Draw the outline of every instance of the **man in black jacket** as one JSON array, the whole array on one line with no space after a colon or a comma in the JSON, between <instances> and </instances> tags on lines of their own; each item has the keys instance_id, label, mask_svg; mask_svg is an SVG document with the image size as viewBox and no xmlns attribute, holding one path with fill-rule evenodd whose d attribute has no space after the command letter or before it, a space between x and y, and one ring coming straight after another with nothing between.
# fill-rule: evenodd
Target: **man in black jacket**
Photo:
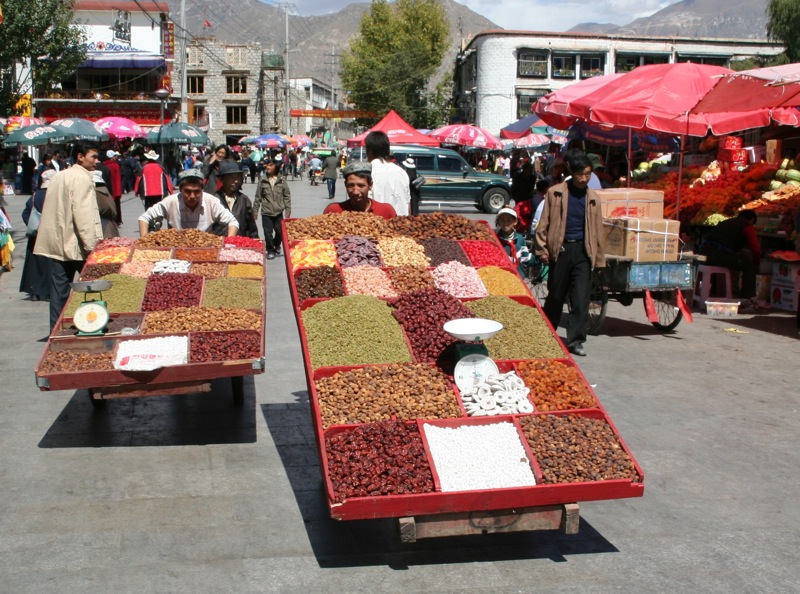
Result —
<instances>
[{"instance_id":1,"label":"man in black jacket","mask_svg":"<svg viewBox=\"0 0 800 594\"><path fill-rule=\"evenodd\" d=\"M239 225L238 235L254 238L258 238L258 231L251 200L241 190L244 172L240 168L238 163L231 159L226 159L220 162L217 178L223 184L216 195L224 207L231 211ZM215 226L211 229L216 235L227 235L227 226Z\"/></svg>"}]
</instances>

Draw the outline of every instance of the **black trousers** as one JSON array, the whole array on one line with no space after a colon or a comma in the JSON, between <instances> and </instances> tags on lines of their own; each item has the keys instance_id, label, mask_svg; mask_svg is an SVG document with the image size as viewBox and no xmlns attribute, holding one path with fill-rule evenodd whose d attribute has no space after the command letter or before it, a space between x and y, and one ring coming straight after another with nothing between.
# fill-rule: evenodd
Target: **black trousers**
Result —
<instances>
[{"instance_id":1,"label":"black trousers","mask_svg":"<svg viewBox=\"0 0 800 594\"><path fill-rule=\"evenodd\" d=\"M281 248L282 241L281 222L283 219L283 214L281 214L274 216L262 214L262 221L267 251L275 252Z\"/></svg>"},{"instance_id":2,"label":"black trousers","mask_svg":"<svg viewBox=\"0 0 800 594\"><path fill-rule=\"evenodd\" d=\"M757 267L749 250L743 250L736 253L729 253L711 246L702 248L701 252L707 257L706 265L724 267L741 272L741 288L740 297L744 299L751 299L755 296Z\"/></svg>"},{"instance_id":3,"label":"black trousers","mask_svg":"<svg viewBox=\"0 0 800 594\"><path fill-rule=\"evenodd\" d=\"M50 295L49 309L50 317L50 326L51 332L54 327L63 308L67 301L71 287L70 284L74 279L75 275L81 271L85 262L83 261L64 261L56 260L51 258Z\"/></svg>"},{"instance_id":4,"label":"black trousers","mask_svg":"<svg viewBox=\"0 0 800 594\"><path fill-rule=\"evenodd\" d=\"M566 345L582 344L586 341L588 316L591 287L591 265L582 242L564 243L562 249L554 263L551 258L548 285L548 291L544 311L554 328L558 327L565 301L569 299L570 312L567 326Z\"/></svg>"}]
</instances>

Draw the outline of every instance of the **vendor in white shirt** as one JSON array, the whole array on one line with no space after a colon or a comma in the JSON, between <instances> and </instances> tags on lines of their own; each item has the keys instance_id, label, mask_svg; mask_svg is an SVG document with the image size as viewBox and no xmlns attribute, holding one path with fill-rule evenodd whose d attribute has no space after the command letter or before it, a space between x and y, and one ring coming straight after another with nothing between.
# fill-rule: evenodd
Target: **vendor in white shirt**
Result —
<instances>
[{"instance_id":1,"label":"vendor in white shirt","mask_svg":"<svg viewBox=\"0 0 800 594\"><path fill-rule=\"evenodd\" d=\"M182 229L197 229L210 233L213 225L218 224L227 225L227 236L235 236L238 231L238 223L231 211L225 208L217 197L204 192L204 179L201 171L197 169L191 169L179 173L179 193L168 196L145 211L138 219L140 237L148 234L152 225L160 221L166 221L169 228Z\"/></svg>"},{"instance_id":2,"label":"vendor in white shirt","mask_svg":"<svg viewBox=\"0 0 800 594\"><path fill-rule=\"evenodd\" d=\"M392 205L398 215L405 216L409 214L410 192L408 175L405 170L390 161L390 142L388 136L382 131L371 131L365 139L365 147L368 159L371 165L373 184L371 198L376 201Z\"/></svg>"}]
</instances>

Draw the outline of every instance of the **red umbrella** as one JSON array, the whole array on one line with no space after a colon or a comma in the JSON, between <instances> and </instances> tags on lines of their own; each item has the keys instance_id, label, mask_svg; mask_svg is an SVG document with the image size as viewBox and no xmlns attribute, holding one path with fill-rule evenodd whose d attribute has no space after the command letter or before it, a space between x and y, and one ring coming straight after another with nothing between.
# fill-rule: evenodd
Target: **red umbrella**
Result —
<instances>
[{"instance_id":1,"label":"red umbrella","mask_svg":"<svg viewBox=\"0 0 800 594\"><path fill-rule=\"evenodd\" d=\"M347 147L353 147L364 146L366 137L371 131L381 131L387 134L391 144L413 144L427 146L439 147L439 142L417 131L398 114L394 110L390 110L390 112L369 130L359 135L347 140Z\"/></svg>"},{"instance_id":2,"label":"red umbrella","mask_svg":"<svg viewBox=\"0 0 800 594\"><path fill-rule=\"evenodd\" d=\"M550 136L545 134L528 134L528 135L513 141L513 146L517 148L524 148L537 147L549 144L551 140Z\"/></svg>"},{"instance_id":3,"label":"red umbrella","mask_svg":"<svg viewBox=\"0 0 800 594\"><path fill-rule=\"evenodd\" d=\"M10 132L17 129L37 125L41 126L46 125L45 121L39 118L24 116L12 116L7 118L5 125L6 132Z\"/></svg>"},{"instance_id":4,"label":"red umbrella","mask_svg":"<svg viewBox=\"0 0 800 594\"><path fill-rule=\"evenodd\" d=\"M570 109L572 103L598 90L625 75L625 73L591 77L552 92L537 100L533 107L533 111L549 125L560 130L566 130L577 121L577 117L571 114Z\"/></svg>"},{"instance_id":5,"label":"red umbrella","mask_svg":"<svg viewBox=\"0 0 800 594\"><path fill-rule=\"evenodd\" d=\"M440 128L431 132L429 136L445 144L483 148L491 150L502 150L505 146L500 140L486 130L473 125L464 124L462 125L451 125Z\"/></svg>"},{"instance_id":6,"label":"red umbrella","mask_svg":"<svg viewBox=\"0 0 800 594\"><path fill-rule=\"evenodd\" d=\"M135 121L127 118L115 116L110 116L96 120L95 124L108 134L110 138L142 138L146 136L147 131L139 126Z\"/></svg>"},{"instance_id":7,"label":"red umbrella","mask_svg":"<svg viewBox=\"0 0 800 594\"><path fill-rule=\"evenodd\" d=\"M729 73L719 77L714 86L691 111L695 113L737 112L761 109L771 109L800 106L800 64L787 64L779 66ZM773 117L781 118L786 110L773 111Z\"/></svg>"}]
</instances>

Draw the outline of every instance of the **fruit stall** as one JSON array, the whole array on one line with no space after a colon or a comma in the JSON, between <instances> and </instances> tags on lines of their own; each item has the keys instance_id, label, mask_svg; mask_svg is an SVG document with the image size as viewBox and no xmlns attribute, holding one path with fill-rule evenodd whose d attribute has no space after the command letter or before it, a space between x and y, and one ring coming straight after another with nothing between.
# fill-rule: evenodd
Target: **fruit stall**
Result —
<instances>
[{"instance_id":1,"label":"fruit stall","mask_svg":"<svg viewBox=\"0 0 800 594\"><path fill-rule=\"evenodd\" d=\"M212 379L231 378L235 403L242 404L242 376L264 373L264 327L266 307L266 292L263 243L243 236L224 238L192 229L184 230L168 229L149 234L139 239L114 238L101 241L90 255L35 368L36 384L42 390L88 389L94 405L112 398L209 391Z\"/></svg>"},{"instance_id":2,"label":"fruit stall","mask_svg":"<svg viewBox=\"0 0 800 594\"><path fill-rule=\"evenodd\" d=\"M302 345L312 417L331 517L341 520L399 518L406 539L507 529L563 528L566 521L576 531L576 502L642 496L644 475L589 384L564 347L488 225L455 214L435 213L389 220L363 213L342 213L283 221L287 272ZM549 513L553 521L522 522L521 518L540 518Z\"/></svg>"}]
</instances>

